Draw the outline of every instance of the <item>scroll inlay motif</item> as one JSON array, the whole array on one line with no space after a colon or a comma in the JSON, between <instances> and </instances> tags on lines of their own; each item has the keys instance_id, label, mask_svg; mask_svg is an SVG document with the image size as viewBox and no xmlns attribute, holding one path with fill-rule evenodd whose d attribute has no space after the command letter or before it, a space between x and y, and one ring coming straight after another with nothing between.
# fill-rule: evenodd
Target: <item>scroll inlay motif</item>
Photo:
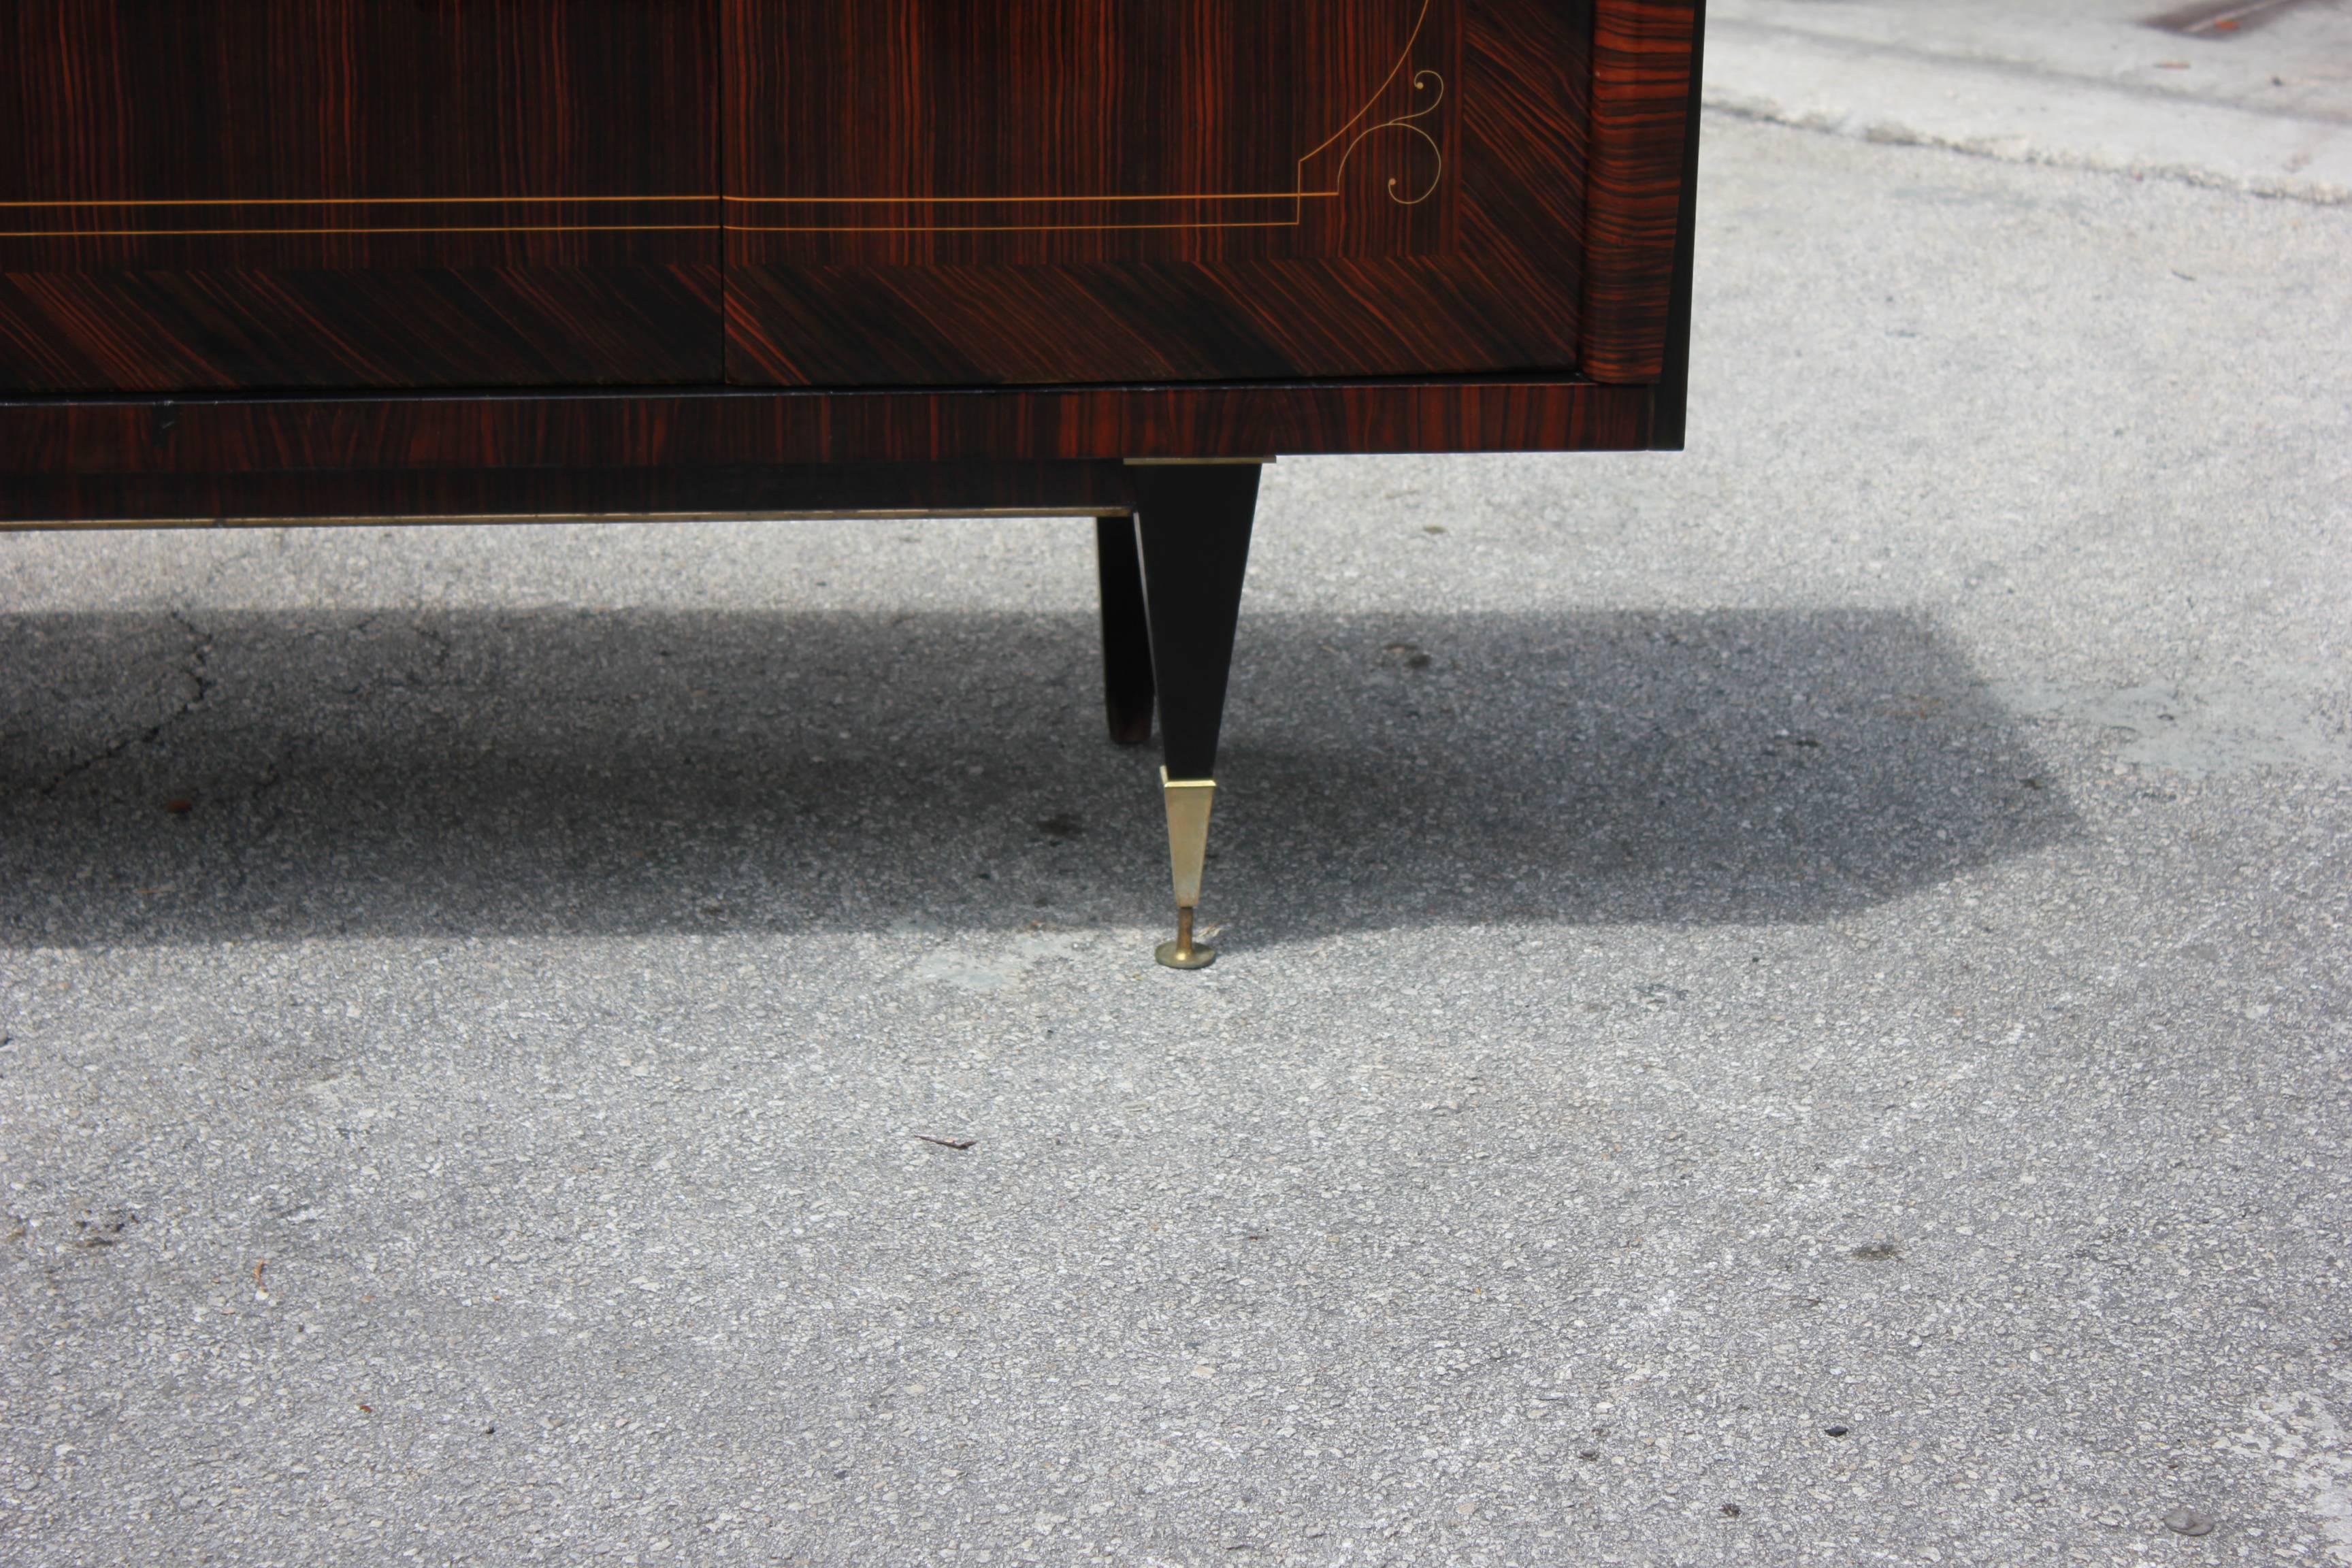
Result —
<instances>
[{"instance_id":1,"label":"scroll inlay motif","mask_svg":"<svg viewBox=\"0 0 2352 1568\"><path fill-rule=\"evenodd\" d=\"M1386 75L1350 118L1297 160L1295 184L1287 190L1024 195L947 195L914 194L868 196L726 195L728 229L746 233L860 234L966 234L1297 227L1313 204L1340 201L1349 165L1366 143L1387 135L1406 139L1417 148L1426 167L1388 176L1384 192L1398 205L1417 205L1436 194L1447 173L1444 149L1430 122L1446 99L1447 80L1436 68L1413 64L1428 30L1435 0L1422 0L1405 44Z\"/></svg>"}]
</instances>

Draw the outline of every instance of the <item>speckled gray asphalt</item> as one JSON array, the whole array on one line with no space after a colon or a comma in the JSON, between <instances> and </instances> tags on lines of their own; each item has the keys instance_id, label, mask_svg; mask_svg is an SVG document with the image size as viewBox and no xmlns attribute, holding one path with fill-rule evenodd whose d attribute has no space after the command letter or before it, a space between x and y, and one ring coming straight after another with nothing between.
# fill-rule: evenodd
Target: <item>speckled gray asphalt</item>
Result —
<instances>
[{"instance_id":1,"label":"speckled gray asphalt","mask_svg":"<svg viewBox=\"0 0 2352 1568\"><path fill-rule=\"evenodd\" d=\"M0 542L0 1559L11 1563L1616 1564L2352 1563L2352 986L2346 925L2352 879L2352 211L1716 121L1710 125L1692 451L1675 456L1286 461L1271 472L1244 626L1207 901L1224 956L1195 976L1150 963L1168 915L1151 758L1100 738L1087 523L1019 521L13 537Z\"/></svg>"}]
</instances>

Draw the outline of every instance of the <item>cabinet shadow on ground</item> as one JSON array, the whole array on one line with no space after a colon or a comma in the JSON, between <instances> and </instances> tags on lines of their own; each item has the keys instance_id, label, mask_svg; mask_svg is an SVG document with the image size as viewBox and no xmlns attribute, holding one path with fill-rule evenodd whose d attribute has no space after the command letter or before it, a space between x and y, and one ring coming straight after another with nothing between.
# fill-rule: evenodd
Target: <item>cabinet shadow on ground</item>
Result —
<instances>
[{"instance_id":1,"label":"cabinet shadow on ground","mask_svg":"<svg viewBox=\"0 0 2352 1568\"><path fill-rule=\"evenodd\" d=\"M1168 895L1152 752L1120 752L1104 737L1093 618L1080 616L562 612L0 616L0 947L188 943L350 936L1049 929L1163 923ZM1810 921L1860 909L2068 836L2074 815L1954 644L1927 617L1876 610L1244 616L1204 911L1238 945L1442 922Z\"/></svg>"}]
</instances>

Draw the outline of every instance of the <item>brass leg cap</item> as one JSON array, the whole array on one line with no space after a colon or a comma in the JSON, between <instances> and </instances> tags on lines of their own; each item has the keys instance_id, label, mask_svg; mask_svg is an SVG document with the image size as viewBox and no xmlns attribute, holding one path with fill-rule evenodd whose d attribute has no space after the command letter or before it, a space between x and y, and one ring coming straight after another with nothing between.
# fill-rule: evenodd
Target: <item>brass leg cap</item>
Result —
<instances>
[{"instance_id":1,"label":"brass leg cap","mask_svg":"<svg viewBox=\"0 0 2352 1568\"><path fill-rule=\"evenodd\" d=\"M1175 941L1160 943L1155 950L1155 958L1160 964L1173 969L1187 971L1204 969L1214 962L1216 955L1215 948Z\"/></svg>"}]
</instances>

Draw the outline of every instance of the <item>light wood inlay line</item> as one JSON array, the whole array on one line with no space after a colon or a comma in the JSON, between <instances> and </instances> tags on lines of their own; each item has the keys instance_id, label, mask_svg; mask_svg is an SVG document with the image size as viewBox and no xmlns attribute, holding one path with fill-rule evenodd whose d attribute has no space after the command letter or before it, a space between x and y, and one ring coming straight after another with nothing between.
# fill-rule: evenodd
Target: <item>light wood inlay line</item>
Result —
<instances>
[{"instance_id":1,"label":"light wood inlay line","mask_svg":"<svg viewBox=\"0 0 2352 1568\"><path fill-rule=\"evenodd\" d=\"M1093 232L1146 232L1170 230L1216 230L1298 227L1301 219L1180 223L1120 223L1087 225L927 226L827 226L788 225L720 225L726 233L791 234L959 234Z\"/></svg>"},{"instance_id":2,"label":"light wood inlay line","mask_svg":"<svg viewBox=\"0 0 2352 1568\"><path fill-rule=\"evenodd\" d=\"M730 195L93 198L0 202L0 211L241 208L476 206L531 205L704 204L766 207L1075 206L1150 204L1293 203L1297 210L1287 218L1202 218L1195 221L1011 224L580 224L58 228L0 231L0 239L388 237L430 235L653 233L973 234L1186 231L1298 227L1304 225L1307 201L1338 201L1345 193L1339 183L1355 152L1366 140L1385 131L1402 132L1428 144L1438 170L1419 195L1405 195L1394 175L1388 182L1389 195L1402 205L1414 205L1433 195L1445 176L1444 147L1419 121L1436 111L1445 97L1445 79L1435 71L1410 67L1436 0L1423 0L1402 50L1384 79L1352 117L1297 161L1298 187L1290 191L1010 195L822 196ZM1366 124L1400 78L1409 81L1413 94L1436 94L1420 108ZM1308 188L1307 166L1337 147L1340 151L1327 188Z\"/></svg>"},{"instance_id":3,"label":"light wood inlay line","mask_svg":"<svg viewBox=\"0 0 2352 1568\"><path fill-rule=\"evenodd\" d=\"M461 234L670 233L714 233L725 226L705 225L586 225L234 228L142 228L0 231L0 239L85 238L343 237Z\"/></svg>"},{"instance_id":4,"label":"light wood inlay line","mask_svg":"<svg viewBox=\"0 0 2352 1568\"><path fill-rule=\"evenodd\" d=\"M419 205L666 203L714 203L735 198L719 195L493 195L387 197L358 196L332 197L108 198L67 198L0 202L0 209L238 206Z\"/></svg>"},{"instance_id":5,"label":"light wood inlay line","mask_svg":"<svg viewBox=\"0 0 2352 1568\"><path fill-rule=\"evenodd\" d=\"M939 196L758 196L730 195L719 198L726 203L741 205L922 205L1244 201L1292 201L1303 196L1325 197L1340 195L1340 191L1292 191L1263 193L1212 193L1044 195Z\"/></svg>"},{"instance_id":6,"label":"light wood inlay line","mask_svg":"<svg viewBox=\"0 0 2352 1568\"><path fill-rule=\"evenodd\" d=\"M1444 77L1433 69L1412 69L1411 64L1436 0L1423 0L1405 44L1388 74L1352 117L1297 161L1298 187L1288 192L1056 196L727 196L728 203L801 207L826 205L883 205L1287 201L1303 205L1289 220L1205 220L1191 223L1135 223L1051 225L724 225L730 233L858 234L1080 232L1298 227L1305 223L1304 202L1341 197L1339 180L1358 146L1382 131L1396 131L1421 139L1437 157L1437 172L1419 195L1402 195L1396 177L1387 183L1391 199L1410 207L1428 199L1444 181L1445 163L1443 147L1419 121L1435 111L1445 97ZM1415 94L1436 94L1422 107L1367 124L1381 101L1402 78ZM1337 147L1340 151L1328 189L1308 189L1308 165Z\"/></svg>"}]
</instances>

